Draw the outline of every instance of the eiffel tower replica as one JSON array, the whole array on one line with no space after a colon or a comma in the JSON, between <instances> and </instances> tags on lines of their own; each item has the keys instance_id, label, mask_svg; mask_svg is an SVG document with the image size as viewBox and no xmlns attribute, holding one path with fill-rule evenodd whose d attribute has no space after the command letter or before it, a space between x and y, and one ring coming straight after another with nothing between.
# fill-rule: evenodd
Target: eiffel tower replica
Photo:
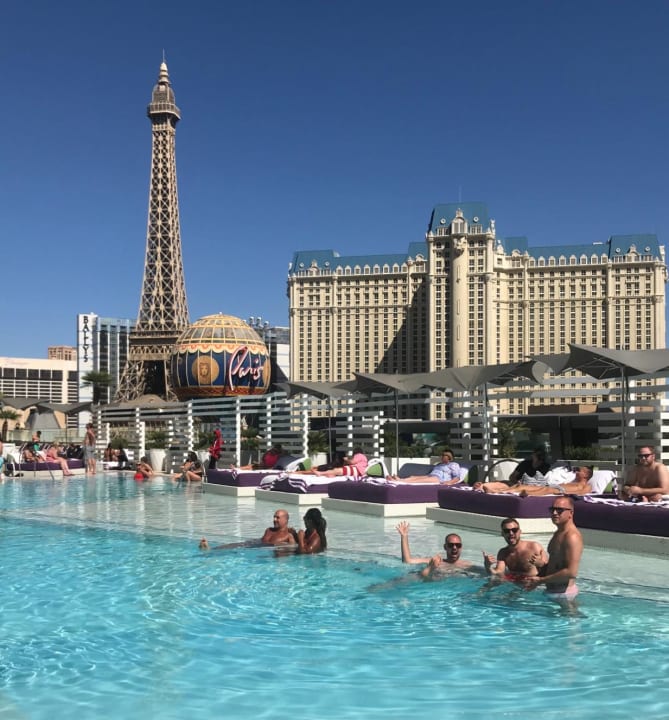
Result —
<instances>
[{"instance_id":1,"label":"eiffel tower replica","mask_svg":"<svg viewBox=\"0 0 669 720\"><path fill-rule=\"evenodd\" d=\"M165 399L176 399L172 391L169 373L169 357L177 338L189 323L183 267L178 204L175 145L176 124L180 119L180 109L176 106L174 93L170 84L167 65L163 59L147 112L152 124L152 150L148 221L145 263L139 313L135 329L130 333L128 359L120 381L116 399L123 401L132 400L146 394L155 394Z\"/></svg>"}]
</instances>

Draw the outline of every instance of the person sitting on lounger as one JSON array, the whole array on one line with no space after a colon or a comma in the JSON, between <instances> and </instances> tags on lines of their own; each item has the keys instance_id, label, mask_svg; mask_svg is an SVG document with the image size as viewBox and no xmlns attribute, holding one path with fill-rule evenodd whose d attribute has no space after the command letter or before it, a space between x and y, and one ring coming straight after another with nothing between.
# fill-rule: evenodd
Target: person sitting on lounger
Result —
<instances>
[{"instance_id":1,"label":"person sitting on lounger","mask_svg":"<svg viewBox=\"0 0 669 720\"><path fill-rule=\"evenodd\" d=\"M414 564L426 564L419 574L424 578L435 578L455 572L471 569L473 564L460 558L462 550L462 541L459 535L454 533L448 534L445 538L443 547L446 551L446 558L438 554L432 557L412 557L409 545L409 534L410 524L403 520L395 527L401 538L401 555L403 563Z\"/></svg>"},{"instance_id":2,"label":"person sitting on lounger","mask_svg":"<svg viewBox=\"0 0 669 720\"><path fill-rule=\"evenodd\" d=\"M484 492L495 493L509 493L518 494L523 497L531 496L562 495L567 494L584 495L594 492L590 482L593 476L593 468L589 466L573 467L573 480L565 481L565 477L569 477L570 473L560 476L552 476L555 471L547 473L544 477L545 483L541 485L530 485L521 483L509 486L505 483L499 482L484 483L480 486Z\"/></svg>"},{"instance_id":3,"label":"person sitting on lounger","mask_svg":"<svg viewBox=\"0 0 669 720\"><path fill-rule=\"evenodd\" d=\"M58 443L55 443L47 449L45 461L59 464L61 470L64 476L72 476L73 474L70 470L66 459L59 454L60 447Z\"/></svg>"},{"instance_id":4,"label":"person sitting on lounger","mask_svg":"<svg viewBox=\"0 0 669 720\"><path fill-rule=\"evenodd\" d=\"M324 477L336 477L341 476L359 478L365 476L368 465L368 460L361 447L354 447L352 457L344 457L342 466L323 471L315 469L308 471L312 474Z\"/></svg>"},{"instance_id":5,"label":"person sitting on lounger","mask_svg":"<svg viewBox=\"0 0 669 720\"><path fill-rule=\"evenodd\" d=\"M538 446L534 451L530 457L520 462L510 476L507 484L512 485L520 482L524 476L531 477L535 477L537 474L544 475L550 470L550 464L547 460L544 448Z\"/></svg>"},{"instance_id":6,"label":"person sitting on lounger","mask_svg":"<svg viewBox=\"0 0 669 720\"><path fill-rule=\"evenodd\" d=\"M289 519L289 515L287 511L283 509L279 509L274 512L272 527L268 527L260 539L253 541L245 541L221 545L214 547L215 550L222 549L229 549L241 547L255 547L263 545L279 546L284 545L297 545L298 539L298 535L294 529L288 525ZM199 544L199 548L205 550L210 549L207 539L203 537Z\"/></svg>"},{"instance_id":7,"label":"person sitting on lounger","mask_svg":"<svg viewBox=\"0 0 669 720\"><path fill-rule=\"evenodd\" d=\"M33 446L27 444L22 451L23 458L23 462L30 463L37 463L43 461L36 453Z\"/></svg>"},{"instance_id":8,"label":"person sitting on lounger","mask_svg":"<svg viewBox=\"0 0 669 720\"><path fill-rule=\"evenodd\" d=\"M518 521L514 518L505 518L501 523L501 533L507 544L499 550L496 557L483 551L484 566L489 575L502 579L523 583L525 578L538 575L540 570L548 563L548 556L541 543L521 539L521 531Z\"/></svg>"},{"instance_id":9,"label":"person sitting on lounger","mask_svg":"<svg viewBox=\"0 0 669 720\"><path fill-rule=\"evenodd\" d=\"M272 469L280 459L283 453L282 445L276 444L264 453L260 462L261 463L253 463L237 467L236 469L243 470Z\"/></svg>"},{"instance_id":10,"label":"person sitting on lounger","mask_svg":"<svg viewBox=\"0 0 669 720\"><path fill-rule=\"evenodd\" d=\"M189 482L197 482L202 480L204 470L202 464L198 459L196 453L191 451L188 454L185 462L182 466L181 471L176 473L172 476L173 480L181 480Z\"/></svg>"},{"instance_id":11,"label":"person sitting on lounger","mask_svg":"<svg viewBox=\"0 0 669 720\"><path fill-rule=\"evenodd\" d=\"M657 461L654 448L650 446L642 446L637 455L637 465L633 466L628 470L622 490L623 499L633 500L637 499L643 502L649 502L661 501L664 495L669 494L669 471L663 463Z\"/></svg>"},{"instance_id":12,"label":"person sitting on lounger","mask_svg":"<svg viewBox=\"0 0 669 720\"><path fill-rule=\"evenodd\" d=\"M442 485L453 485L461 482L461 468L459 464L455 462L453 452L449 449L445 449L442 453L440 463L432 467L429 474L412 476L404 478L394 475L389 475L387 479L393 481L398 481L402 483L438 483Z\"/></svg>"}]
</instances>

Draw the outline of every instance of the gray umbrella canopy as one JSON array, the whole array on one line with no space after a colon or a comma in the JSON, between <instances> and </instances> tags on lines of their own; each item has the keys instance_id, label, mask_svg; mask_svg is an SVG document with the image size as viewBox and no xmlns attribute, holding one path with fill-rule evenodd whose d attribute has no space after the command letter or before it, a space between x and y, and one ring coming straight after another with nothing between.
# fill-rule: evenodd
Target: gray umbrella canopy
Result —
<instances>
[{"instance_id":1,"label":"gray umbrella canopy","mask_svg":"<svg viewBox=\"0 0 669 720\"><path fill-rule=\"evenodd\" d=\"M570 352L564 370L578 370L596 379L603 380L620 378L622 386L621 401L621 435L622 469L623 475L627 464L626 451L626 439L627 407L629 395L629 378L642 375L652 375L659 377L669 374L669 349L629 350L621 350L580 345L570 343Z\"/></svg>"},{"instance_id":2,"label":"gray umbrella canopy","mask_svg":"<svg viewBox=\"0 0 669 720\"><path fill-rule=\"evenodd\" d=\"M490 365L474 365L455 368L447 368L429 373L420 374L419 378L424 387L435 389L469 392L481 387L483 394L483 437L485 457L489 457L490 449L490 430L488 422L488 384L505 385L520 379L524 379L534 383L540 383L549 368L547 363L533 359L521 362Z\"/></svg>"},{"instance_id":3,"label":"gray umbrella canopy","mask_svg":"<svg viewBox=\"0 0 669 720\"><path fill-rule=\"evenodd\" d=\"M341 383L329 382L307 381L301 382L289 382L279 383L278 387L282 389L287 395L290 398L300 394L305 394L323 399L343 396L351 392L351 391L341 386Z\"/></svg>"},{"instance_id":4,"label":"gray umbrella canopy","mask_svg":"<svg viewBox=\"0 0 669 720\"><path fill-rule=\"evenodd\" d=\"M92 407L92 402L88 401L87 402L63 404L59 403L41 402L37 402L36 405L39 411L45 410L55 412L61 412L67 415L81 413L79 412L90 411Z\"/></svg>"},{"instance_id":5,"label":"gray umbrella canopy","mask_svg":"<svg viewBox=\"0 0 669 720\"><path fill-rule=\"evenodd\" d=\"M534 383L541 382L548 367L546 363L534 360L529 360L523 362L492 365L475 365L456 368L447 368L428 373L422 373L417 376L423 386L436 389L470 392L475 389L489 384L504 385L516 380L524 378Z\"/></svg>"},{"instance_id":6,"label":"gray umbrella canopy","mask_svg":"<svg viewBox=\"0 0 669 720\"><path fill-rule=\"evenodd\" d=\"M122 410L138 408L144 409L159 408L176 408L185 404L178 401L168 401L155 394L145 394L133 400L111 403L105 406L111 409Z\"/></svg>"},{"instance_id":7,"label":"gray umbrella canopy","mask_svg":"<svg viewBox=\"0 0 669 720\"><path fill-rule=\"evenodd\" d=\"M36 406L41 401L36 398L17 398L4 396L0 401L2 406L6 406L16 410L24 410L30 407Z\"/></svg>"},{"instance_id":8,"label":"gray umbrella canopy","mask_svg":"<svg viewBox=\"0 0 669 720\"><path fill-rule=\"evenodd\" d=\"M357 392L369 395L376 393L387 393L392 392L394 396L395 418L396 472L399 468L399 393L414 393L423 386L418 374L368 373L355 372L355 381L342 383L342 387L346 387L352 392Z\"/></svg>"},{"instance_id":9,"label":"gray umbrella canopy","mask_svg":"<svg viewBox=\"0 0 669 720\"><path fill-rule=\"evenodd\" d=\"M341 397L345 395L350 394L350 390L343 387L341 383L321 381L292 381L277 384L279 388L286 392L288 399L298 395L305 394L322 399L327 399L328 409L328 443L329 455L328 460L332 460L333 455L332 438L332 398Z\"/></svg>"},{"instance_id":10,"label":"gray umbrella canopy","mask_svg":"<svg viewBox=\"0 0 669 720\"><path fill-rule=\"evenodd\" d=\"M565 368L578 370L597 379L610 379L622 377L631 377L644 374L655 375L664 371L669 371L669 349L629 350L621 350L580 345L570 343L570 351Z\"/></svg>"}]
</instances>

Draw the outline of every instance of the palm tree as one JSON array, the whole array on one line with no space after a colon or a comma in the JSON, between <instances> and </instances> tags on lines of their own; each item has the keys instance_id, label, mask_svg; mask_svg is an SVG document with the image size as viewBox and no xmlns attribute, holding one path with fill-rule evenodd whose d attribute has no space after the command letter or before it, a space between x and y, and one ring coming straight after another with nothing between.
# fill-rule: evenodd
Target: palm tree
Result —
<instances>
[{"instance_id":1,"label":"palm tree","mask_svg":"<svg viewBox=\"0 0 669 720\"><path fill-rule=\"evenodd\" d=\"M90 371L82 376L82 384L87 387L93 386L93 404L99 404L101 403L102 390L107 388L113 383L113 378L107 371Z\"/></svg>"},{"instance_id":2,"label":"palm tree","mask_svg":"<svg viewBox=\"0 0 669 720\"><path fill-rule=\"evenodd\" d=\"M522 420L514 419L500 420L497 427L500 457L513 457L517 449L517 442L516 435L529 432L529 427Z\"/></svg>"},{"instance_id":3,"label":"palm tree","mask_svg":"<svg viewBox=\"0 0 669 720\"><path fill-rule=\"evenodd\" d=\"M6 408L2 408L0 411L0 417L3 421L2 426L2 430L0 434L0 439L3 443L6 441L8 430L8 421L12 420L16 421L20 417L20 413L12 409Z\"/></svg>"}]
</instances>

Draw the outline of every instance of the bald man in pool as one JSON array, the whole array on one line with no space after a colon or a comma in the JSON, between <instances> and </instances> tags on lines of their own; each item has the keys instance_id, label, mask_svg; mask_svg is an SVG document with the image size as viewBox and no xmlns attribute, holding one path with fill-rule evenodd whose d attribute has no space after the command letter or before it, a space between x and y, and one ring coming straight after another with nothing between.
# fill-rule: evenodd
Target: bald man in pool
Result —
<instances>
[{"instance_id":1,"label":"bald man in pool","mask_svg":"<svg viewBox=\"0 0 669 720\"><path fill-rule=\"evenodd\" d=\"M297 545L297 534L295 530L288 525L289 519L289 513L284 509L278 509L274 512L273 519L273 525L266 529L262 537L258 540L245 541L220 545L212 548L216 550L221 549L230 549L240 547L256 547L265 545L274 546ZM210 549L207 539L203 537L199 544L199 548L203 550Z\"/></svg>"},{"instance_id":2,"label":"bald man in pool","mask_svg":"<svg viewBox=\"0 0 669 720\"><path fill-rule=\"evenodd\" d=\"M410 526L408 522L402 521L395 527L401 538L401 550L402 562L412 564L427 564L419 574L424 578L433 578L456 572L470 570L473 564L460 558L462 550L462 541L459 535L452 533L447 535L444 542L444 547L447 556L443 558L440 554L430 557L412 557L409 546L409 532Z\"/></svg>"}]
</instances>

